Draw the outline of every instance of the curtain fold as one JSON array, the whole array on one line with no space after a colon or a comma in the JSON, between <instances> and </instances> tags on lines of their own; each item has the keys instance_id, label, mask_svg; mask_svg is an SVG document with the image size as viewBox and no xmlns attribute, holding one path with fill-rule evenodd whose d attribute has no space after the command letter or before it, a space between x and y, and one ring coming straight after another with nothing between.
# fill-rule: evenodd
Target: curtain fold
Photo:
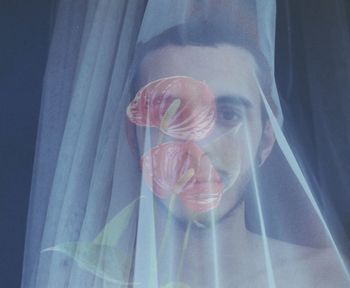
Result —
<instances>
[{"instance_id":1,"label":"curtain fold","mask_svg":"<svg viewBox=\"0 0 350 288\"><path fill-rule=\"evenodd\" d=\"M139 1L74 1L61 1L58 8L57 22L55 26L45 80L44 92L41 108L41 117L36 156L35 173L33 177L29 226L26 245L26 259L34 262L24 272L24 287L63 287L69 283L70 263L66 266L63 258L39 260L41 248L54 245L57 241L68 240L74 235L75 240L95 232L99 222L103 222L107 216L113 179L113 166L116 152L115 148L120 120L116 115L126 76L120 77L127 70L135 44L146 3ZM85 228L84 222L91 217L94 224ZM53 137L42 137L51 131L55 132ZM100 207L105 207L101 212Z\"/></svg>"},{"instance_id":2,"label":"curtain fold","mask_svg":"<svg viewBox=\"0 0 350 288\"><path fill-rule=\"evenodd\" d=\"M334 213L330 204L320 205L308 168L297 146L287 140L283 126L284 115L275 82L275 44L276 4L274 0L218 1L104 0L74 1L60 0L58 6L45 77L28 218L22 287L186 287L288 287L294 274L297 287L315 287L322 282L329 287L346 287L350 282L346 257L340 252L325 215L331 220ZM332 119L317 112L314 117L317 154L329 148L334 161L341 157L333 145ZM332 102L328 97L326 103L315 97L316 109L329 109ZM317 184L327 185L321 170ZM329 284L325 278L324 273L331 268ZM308 77L318 77L317 71L308 71ZM348 35L343 33L342 40L349 45ZM204 133L197 124L208 128L209 133ZM200 139L198 131L206 135ZM344 78L349 70L344 67ZM321 88L310 86L310 91Z\"/></svg>"}]
</instances>

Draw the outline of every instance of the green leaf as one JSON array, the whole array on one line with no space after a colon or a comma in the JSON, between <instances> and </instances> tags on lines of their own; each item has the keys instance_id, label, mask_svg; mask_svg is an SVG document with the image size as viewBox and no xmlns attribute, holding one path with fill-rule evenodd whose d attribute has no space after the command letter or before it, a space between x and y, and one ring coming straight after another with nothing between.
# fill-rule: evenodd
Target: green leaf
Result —
<instances>
[{"instance_id":1,"label":"green leaf","mask_svg":"<svg viewBox=\"0 0 350 288\"><path fill-rule=\"evenodd\" d=\"M42 252L51 251L55 251L63 253L73 259L79 266L81 268L90 272L98 277L113 283L121 285L126 285L135 284L137 283L129 283L123 280L126 278L125 272L123 268L127 258L123 253L123 252L113 247L86 242L67 242L42 250Z\"/></svg>"},{"instance_id":2,"label":"green leaf","mask_svg":"<svg viewBox=\"0 0 350 288\"><path fill-rule=\"evenodd\" d=\"M131 218L133 210L138 199L136 199L124 208L108 222L94 240L93 242L68 242L44 249L40 252L55 251L60 252L74 259L80 267L105 280L121 285L137 285L137 283L130 283L123 281L126 276L125 266L129 264L131 255L126 255L122 249L118 249L117 244L127 225Z\"/></svg>"},{"instance_id":3,"label":"green leaf","mask_svg":"<svg viewBox=\"0 0 350 288\"><path fill-rule=\"evenodd\" d=\"M101 232L96 237L93 242L96 244L110 246L115 246L118 242L127 225L130 220L132 213L136 203L140 199L136 199L125 207L106 224Z\"/></svg>"}]
</instances>

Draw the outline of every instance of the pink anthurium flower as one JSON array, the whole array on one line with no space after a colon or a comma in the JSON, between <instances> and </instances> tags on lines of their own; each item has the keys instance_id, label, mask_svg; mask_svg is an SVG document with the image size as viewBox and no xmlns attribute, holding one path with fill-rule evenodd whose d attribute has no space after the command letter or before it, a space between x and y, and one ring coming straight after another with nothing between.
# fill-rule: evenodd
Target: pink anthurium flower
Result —
<instances>
[{"instance_id":1,"label":"pink anthurium flower","mask_svg":"<svg viewBox=\"0 0 350 288\"><path fill-rule=\"evenodd\" d=\"M177 139L197 141L206 137L211 131L214 126L216 117L215 99L213 94L205 83L190 77L180 76L175 76L161 79L151 82L138 91L134 99L129 105L127 109L127 115L130 121L135 124L141 126L155 127L160 129L160 131L167 135Z\"/></svg>"},{"instance_id":2,"label":"pink anthurium flower","mask_svg":"<svg viewBox=\"0 0 350 288\"><path fill-rule=\"evenodd\" d=\"M143 156L141 160L142 168L145 181L155 195L161 198L167 198L176 195L185 206L192 211L199 212L205 212L217 207L222 197L223 187L220 177L207 155L192 142L169 142L156 146Z\"/></svg>"}]
</instances>

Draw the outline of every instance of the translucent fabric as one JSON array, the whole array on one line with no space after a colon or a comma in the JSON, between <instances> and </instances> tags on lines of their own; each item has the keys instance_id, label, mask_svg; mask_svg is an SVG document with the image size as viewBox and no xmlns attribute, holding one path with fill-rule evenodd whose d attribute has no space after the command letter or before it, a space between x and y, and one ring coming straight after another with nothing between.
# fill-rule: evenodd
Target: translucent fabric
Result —
<instances>
[{"instance_id":1,"label":"translucent fabric","mask_svg":"<svg viewBox=\"0 0 350 288\"><path fill-rule=\"evenodd\" d=\"M46 73L28 219L22 287L182 287L349 287L350 280L346 257L340 250L324 217L333 208L318 204L308 175L296 148L288 143L283 128L283 115L274 79L274 61L276 5L274 1L245 0L223 1L108 0L72 1L61 0L58 4L56 19Z\"/></svg>"}]
</instances>

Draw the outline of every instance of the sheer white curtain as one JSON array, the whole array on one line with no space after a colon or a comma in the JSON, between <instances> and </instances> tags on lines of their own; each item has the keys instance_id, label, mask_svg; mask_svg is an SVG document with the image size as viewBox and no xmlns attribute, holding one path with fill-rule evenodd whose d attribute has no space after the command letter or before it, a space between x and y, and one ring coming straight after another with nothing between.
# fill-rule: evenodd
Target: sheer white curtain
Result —
<instances>
[{"instance_id":1,"label":"sheer white curtain","mask_svg":"<svg viewBox=\"0 0 350 288\"><path fill-rule=\"evenodd\" d=\"M142 20L146 2L138 1L59 1L56 20L47 67L41 109L41 118L36 150L35 171L33 177L22 287L91 287L94 280L86 275L74 276L78 271L58 255L40 254L41 249L62 241L76 240L94 235L108 216L118 210L132 195L113 195L112 190L124 186L122 182L115 183L112 175L127 172L115 170L115 160L128 155L120 155L122 148L118 148L118 137L122 113L119 106L129 66ZM127 176L119 179L132 182ZM85 225L90 221L95 224Z\"/></svg>"},{"instance_id":2,"label":"sheer white curtain","mask_svg":"<svg viewBox=\"0 0 350 288\"><path fill-rule=\"evenodd\" d=\"M199 287L201 277L210 278L203 287L295 287L283 285L293 280L283 276L294 272L300 284L308 285L323 280L321 270L312 270L309 265L325 265L324 259L329 257L341 282L334 287L345 287L347 272L344 259L338 250L296 158L281 129L283 115L274 81L275 1L209 1L117 0L59 0L55 25L46 71L28 219L22 287L124 287L130 282L137 287ZM196 19L210 19L214 15L218 18L229 18L228 25L235 25L242 38L254 37L255 48L267 59L267 73L271 76L271 90L269 94L258 84L258 89L277 142L261 176L253 174L251 201L246 203L246 218L257 238L251 241L261 242L261 254L255 259L265 268L249 271L244 267L245 277L232 277L239 282L233 282L229 275L235 275L235 271L227 272L231 263L219 252L226 249L230 255L230 247L219 247L232 231L212 227L206 239L197 243L206 247L189 256L198 258L198 266L193 268L193 274L190 278L164 277L165 273L175 276L177 270L173 260L179 256L175 248L166 252L166 260L157 260L159 249L157 234L158 217L168 215L162 210L158 210L147 185L141 181L140 164L128 140L125 131L127 106L134 97L132 87L138 63L135 48L138 42L146 43L169 28ZM296 258L316 251L315 237L327 247L327 257L296 262ZM273 211L264 208L260 185L273 194L275 206ZM170 240L170 247L183 247L183 232L178 232L173 223ZM76 247L65 250L51 248L64 243L80 243L82 247L93 241L96 245L85 250ZM286 264L289 255L300 269L288 267L281 275L275 263ZM212 275L202 275L201 261L205 262L212 258ZM189 245L203 233L197 226L192 238L188 236ZM315 246L299 252L293 244ZM275 262L274 253L285 253L286 257ZM242 257L242 267L248 263L244 258L252 258L241 254L236 257ZM109 235L114 231L118 236L112 241ZM149 134L141 145L148 146ZM124 223L119 217L132 218ZM192 262L184 256L184 265ZM278 178L274 184L265 180ZM268 232L273 221L274 232ZM171 284L176 281L188 284ZM127 206L131 211L121 210ZM255 73L254 81L259 82ZM284 190L288 193L275 193ZM262 184L257 183L260 176ZM111 222L115 227L106 225Z\"/></svg>"}]
</instances>

